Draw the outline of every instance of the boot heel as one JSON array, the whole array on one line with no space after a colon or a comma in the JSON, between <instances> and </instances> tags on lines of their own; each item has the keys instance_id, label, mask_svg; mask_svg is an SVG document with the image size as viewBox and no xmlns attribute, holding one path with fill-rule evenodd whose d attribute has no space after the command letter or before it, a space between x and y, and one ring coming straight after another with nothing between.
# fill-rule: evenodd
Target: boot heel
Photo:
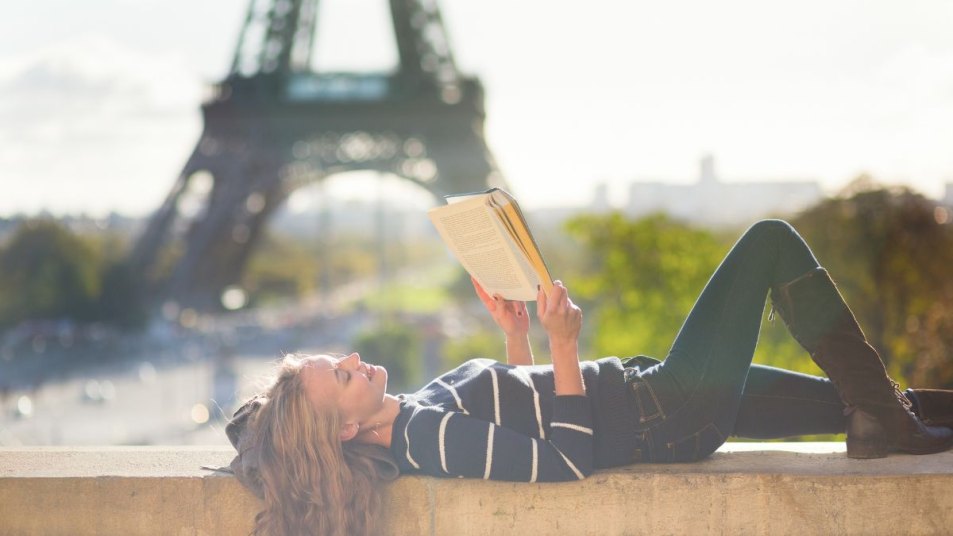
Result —
<instances>
[{"instance_id":1,"label":"boot heel","mask_svg":"<svg viewBox=\"0 0 953 536\"><path fill-rule=\"evenodd\" d=\"M848 457L860 459L882 458L887 456L890 446L885 429L874 416L858 408L852 408L848 419L846 444Z\"/></svg>"},{"instance_id":2,"label":"boot heel","mask_svg":"<svg viewBox=\"0 0 953 536\"><path fill-rule=\"evenodd\" d=\"M889 447L887 443L881 439L853 439L848 437L846 443L848 457L856 459L866 459L883 458L887 456L889 451Z\"/></svg>"}]
</instances>

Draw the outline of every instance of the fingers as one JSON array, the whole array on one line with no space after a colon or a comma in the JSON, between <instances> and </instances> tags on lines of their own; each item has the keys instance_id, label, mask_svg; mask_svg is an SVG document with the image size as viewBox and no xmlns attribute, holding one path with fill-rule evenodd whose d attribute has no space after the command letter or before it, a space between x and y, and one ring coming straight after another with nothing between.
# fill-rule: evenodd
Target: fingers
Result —
<instances>
[{"instance_id":1,"label":"fingers","mask_svg":"<svg viewBox=\"0 0 953 536\"><path fill-rule=\"evenodd\" d=\"M478 296L482 301L486 302L489 298L489 296L476 279L471 275L470 279L473 286Z\"/></svg>"},{"instance_id":2,"label":"fingers","mask_svg":"<svg viewBox=\"0 0 953 536\"><path fill-rule=\"evenodd\" d=\"M541 287L538 287L537 294L537 317L541 319L543 318L546 310L548 301L546 293Z\"/></svg>"},{"instance_id":3,"label":"fingers","mask_svg":"<svg viewBox=\"0 0 953 536\"><path fill-rule=\"evenodd\" d=\"M544 328L550 336L551 341L555 338L562 340L573 340L577 338L581 325L582 312L580 308L573 303L568 294L568 290L558 279L548 293L540 291L538 295L537 313Z\"/></svg>"},{"instance_id":4,"label":"fingers","mask_svg":"<svg viewBox=\"0 0 953 536\"><path fill-rule=\"evenodd\" d=\"M481 301L489 311L495 311L496 305L494 298L489 295L482 287L477 281L476 279L471 276L471 281L478 296Z\"/></svg>"},{"instance_id":5,"label":"fingers","mask_svg":"<svg viewBox=\"0 0 953 536\"><path fill-rule=\"evenodd\" d=\"M569 298L567 289L558 279L554 284L549 293L540 290L537 299L537 308L540 318L557 314L562 313L574 306Z\"/></svg>"},{"instance_id":6,"label":"fingers","mask_svg":"<svg viewBox=\"0 0 953 536\"><path fill-rule=\"evenodd\" d=\"M537 312L540 318L557 310L564 298L569 297L565 290L558 279L548 293L541 288L538 290L537 301Z\"/></svg>"},{"instance_id":7,"label":"fingers","mask_svg":"<svg viewBox=\"0 0 953 536\"><path fill-rule=\"evenodd\" d=\"M568 291L561 281L557 280L551 290L551 294L548 298L548 303L550 306L550 311L554 312L564 310L567 306L569 300L568 295Z\"/></svg>"},{"instance_id":8,"label":"fingers","mask_svg":"<svg viewBox=\"0 0 953 536\"><path fill-rule=\"evenodd\" d=\"M512 314L518 317L522 317L526 315L528 310L525 302L516 300L505 300L501 297L496 297L503 305L503 309L507 312Z\"/></svg>"}]
</instances>

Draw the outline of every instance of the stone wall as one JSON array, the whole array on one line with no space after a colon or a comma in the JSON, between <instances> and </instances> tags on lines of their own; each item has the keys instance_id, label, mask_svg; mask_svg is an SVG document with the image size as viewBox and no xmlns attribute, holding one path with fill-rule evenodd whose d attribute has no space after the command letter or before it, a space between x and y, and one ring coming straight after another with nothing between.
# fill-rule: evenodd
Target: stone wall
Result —
<instances>
[{"instance_id":1,"label":"stone wall","mask_svg":"<svg viewBox=\"0 0 953 536\"><path fill-rule=\"evenodd\" d=\"M641 464L596 473L585 481L554 484L530 484L404 476L387 488L384 525L392 535L560 534L567 535L704 534L950 534L953 530L953 452L929 456L894 455L880 460L850 460L844 456L842 443L728 443L707 461L691 464ZM166 535L249 534L259 503L233 477L200 470L200 465L228 465L233 451L218 447L103 447L99 448L0 448L0 534L159 534Z\"/></svg>"}]
</instances>

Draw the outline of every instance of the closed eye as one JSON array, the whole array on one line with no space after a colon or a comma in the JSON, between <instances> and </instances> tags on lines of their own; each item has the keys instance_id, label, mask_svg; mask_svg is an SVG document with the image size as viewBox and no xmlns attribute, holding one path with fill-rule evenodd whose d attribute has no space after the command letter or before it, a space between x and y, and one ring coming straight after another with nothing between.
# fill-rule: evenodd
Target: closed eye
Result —
<instances>
[{"instance_id":1,"label":"closed eye","mask_svg":"<svg viewBox=\"0 0 953 536\"><path fill-rule=\"evenodd\" d=\"M351 372L336 366L333 370L336 378L339 383L346 383L350 381L351 376Z\"/></svg>"}]
</instances>

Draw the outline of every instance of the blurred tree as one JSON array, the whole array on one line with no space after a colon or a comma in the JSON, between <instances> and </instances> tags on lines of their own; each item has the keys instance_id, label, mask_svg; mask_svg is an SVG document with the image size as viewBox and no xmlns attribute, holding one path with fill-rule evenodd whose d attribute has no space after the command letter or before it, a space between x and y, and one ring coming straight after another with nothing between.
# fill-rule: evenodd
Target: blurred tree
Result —
<instances>
[{"instance_id":1,"label":"blurred tree","mask_svg":"<svg viewBox=\"0 0 953 536\"><path fill-rule=\"evenodd\" d=\"M420 335L413 327L401 324L395 320L387 320L373 328L360 332L355 339L353 347L367 362L384 366L388 372L388 388L390 392L401 392L418 385L422 379L422 343Z\"/></svg>"},{"instance_id":2,"label":"blurred tree","mask_svg":"<svg viewBox=\"0 0 953 536\"><path fill-rule=\"evenodd\" d=\"M144 284L140 275L123 258L106 261L101 273L101 292L97 302L97 317L102 320L124 329L140 329L148 322L148 309L144 291Z\"/></svg>"},{"instance_id":3,"label":"blurred tree","mask_svg":"<svg viewBox=\"0 0 953 536\"><path fill-rule=\"evenodd\" d=\"M928 387L953 387L953 226L949 210L907 189L877 187L869 177L861 177L837 197L824 201L791 220L833 276L875 347L881 352L892 376L903 383ZM731 243L705 231L695 229L660 215L630 222L618 214L606 216L582 216L571 221L567 228L585 247L583 275L569 285L587 313L592 350L596 355L644 353L663 358L695 299ZM764 323L754 361L815 374L823 374L792 339L781 321Z\"/></svg>"},{"instance_id":4,"label":"blurred tree","mask_svg":"<svg viewBox=\"0 0 953 536\"><path fill-rule=\"evenodd\" d=\"M0 327L8 327L27 320L52 320L67 319L80 323L104 321L126 329L140 328L147 319L140 278L122 260L123 242L118 236L107 233L80 236L53 220L28 220L21 224L5 247L0 250Z\"/></svg>"},{"instance_id":5,"label":"blurred tree","mask_svg":"<svg viewBox=\"0 0 953 536\"><path fill-rule=\"evenodd\" d=\"M868 176L862 176L850 184L840 196L825 201L799 215L793 222L811 245L822 265L827 267L858 318L872 344L880 351L892 375L918 386L953 387L953 238L953 227L950 223L949 210L908 189L878 187Z\"/></svg>"},{"instance_id":6,"label":"blurred tree","mask_svg":"<svg viewBox=\"0 0 953 536\"><path fill-rule=\"evenodd\" d=\"M95 318L123 329L138 329L143 327L148 319L148 308L146 300L146 286L142 275L129 265L125 254L128 246L129 236L118 232L106 230L82 234L78 236L89 248L99 267L100 291L95 308Z\"/></svg>"},{"instance_id":7,"label":"blurred tree","mask_svg":"<svg viewBox=\"0 0 953 536\"><path fill-rule=\"evenodd\" d=\"M580 299L588 318L586 325L591 334L591 350L597 355L632 355L639 353L664 357L680 326L726 249L713 233L692 228L663 215L655 215L633 222L616 213L605 216L580 216L567 223L568 232L579 239L586 251L581 255L585 260L584 274L570 283L571 292Z\"/></svg>"},{"instance_id":8,"label":"blurred tree","mask_svg":"<svg viewBox=\"0 0 953 536\"><path fill-rule=\"evenodd\" d=\"M443 345L442 354L444 370L449 370L468 360L476 358L488 358L502 362L506 362L505 345L505 339L498 329L481 329L473 333L459 337L448 338Z\"/></svg>"},{"instance_id":9,"label":"blurred tree","mask_svg":"<svg viewBox=\"0 0 953 536\"><path fill-rule=\"evenodd\" d=\"M315 288L320 272L320 262L308 251L302 242L270 232L265 235L253 254L243 274L241 284L248 294L250 306L259 305L277 300L303 296Z\"/></svg>"},{"instance_id":10,"label":"blurred tree","mask_svg":"<svg viewBox=\"0 0 953 536\"><path fill-rule=\"evenodd\" d=\"M101 286L99 274L101 262L90 246L66 228L51 220L30 220L21 224L0 254L0 326L9 326L25 320L70 318L79 321L97 320L97 302Z\"/></svg>"}]
</instances>

